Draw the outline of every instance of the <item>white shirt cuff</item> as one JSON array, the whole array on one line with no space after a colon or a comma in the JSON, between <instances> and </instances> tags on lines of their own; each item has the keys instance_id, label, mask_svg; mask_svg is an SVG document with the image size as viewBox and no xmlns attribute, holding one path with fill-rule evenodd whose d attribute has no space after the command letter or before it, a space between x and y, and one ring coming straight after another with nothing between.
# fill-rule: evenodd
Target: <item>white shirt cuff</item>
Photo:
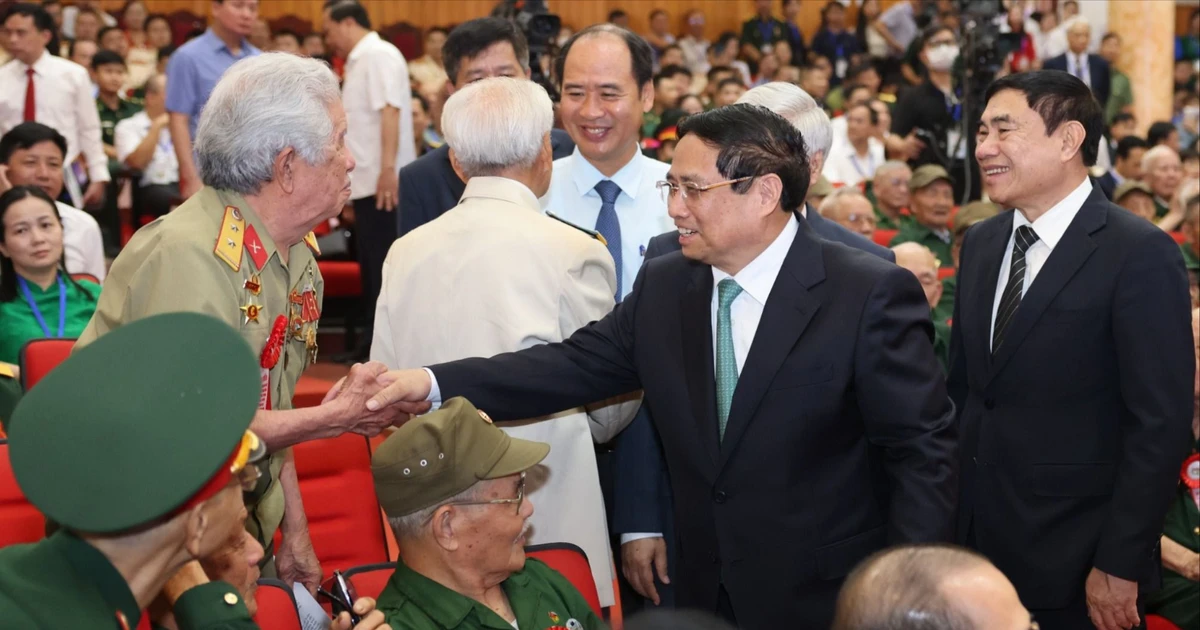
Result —
<instances>
[{"instance_id":1,"label":"white shirt cuff","mask_svg":"<svg viewBox=\"0 0 1200 630\"><path fill-rule=\"evenodd\" d=\"M638 540L648 538L663 538L663 533L627 533L625 534L621 534L620 539L621 546L622 545Z\"/></svg>"},{"instance_id":2,"label":"white shirt cuff","mask_svg":"<svg viewBox=\"0 0 1200 630\"><path fill-rule=\"evenodd\" d=\"M422 368L430 378L431 383L430 392L425 401L431 402L432 404L430 411L438 409L442 403L440 388L436 377L432 371L428 368Z\"/></svg>"}]
</instances>

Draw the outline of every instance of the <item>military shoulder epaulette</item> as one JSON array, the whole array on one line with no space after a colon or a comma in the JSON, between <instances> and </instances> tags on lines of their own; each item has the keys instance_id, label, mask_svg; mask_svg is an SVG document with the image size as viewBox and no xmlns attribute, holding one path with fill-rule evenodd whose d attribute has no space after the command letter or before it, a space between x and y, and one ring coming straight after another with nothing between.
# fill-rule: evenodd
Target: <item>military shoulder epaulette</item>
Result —
<instances>
[{"instance_id":1,"label":"military shoulder epaulette","mask_svg":"<svg viewBox=\"0 0 1200 630\"><path fill-rule=\"evenodd\" d=\"M575 229L580 231L597 240L603 245L607 246L607 242L603 235L597 231L585 228L564 219L548 211L544 214L549 217Z\"/></svg>"},{"instance_id":2,"label":"military shoulder epaulette","mask_svg":"<svg viewBox=\"0 0 1200 630\"><path fill-rule=\"evenodd\" d=\"M226 206L214 250L214 254L235 272L240 270L243 253L243 241L245 232L246 222L240 211L235 206Z\"/></svg>"}]
</instances>

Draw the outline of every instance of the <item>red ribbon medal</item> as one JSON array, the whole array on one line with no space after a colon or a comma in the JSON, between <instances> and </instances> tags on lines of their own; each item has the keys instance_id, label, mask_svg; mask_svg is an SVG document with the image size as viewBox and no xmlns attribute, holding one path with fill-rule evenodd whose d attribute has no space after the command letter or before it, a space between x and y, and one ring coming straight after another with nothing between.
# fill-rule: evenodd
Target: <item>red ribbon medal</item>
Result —
<instances>
[{"instance_id":1,"label":"red ribbon medal","mask_svg":"<svg viewBox=\"0 0 1200 630\"><path fill-rule=\"evenodd\" d=\"M270 370L276 366L281 356L288 321L286 315L279 315L274 321L271 332L260 356L260 367L261 385L259 409L271 410L270 387Z\"/></svg>"},{"instance_id":2,"label":"red ribbon medal","mask_svg":"<svg viewBox=\"0 0 1200 630\"><path fill-rule=\"evenodd\" d=\"M1200 453L1193 453L1189 458L1185 460L1182 466L1180 475L1183 482L1190 490L1194 501L1200 510Z\"/></svg>"}]
</instances>

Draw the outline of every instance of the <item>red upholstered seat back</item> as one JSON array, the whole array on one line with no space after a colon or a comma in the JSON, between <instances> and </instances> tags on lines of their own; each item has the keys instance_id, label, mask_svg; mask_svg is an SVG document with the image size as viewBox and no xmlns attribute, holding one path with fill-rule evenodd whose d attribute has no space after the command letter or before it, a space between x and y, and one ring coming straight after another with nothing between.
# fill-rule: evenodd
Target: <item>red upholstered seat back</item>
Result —
<instances>
[{"instance_id":1,"label":"red upholstered seat back","mask_svg":"<svg viewBox=\"0 0 1200 630\"><path fill-rule=\"evenodd\" d=\"M884 247L888 247L891 240L895 237L899 230L881 229L876 229L873 235L874 242Z\"/></svg>"},{"instance_id":2,"label":"red upholstered seat back","mask_svg":"<svg viewBox=\"0 0 1200 630\"><path fill-rule=\"evenodd\" d=\"M7 440L0 440L0 547L16 544L36 542L44 536L45 521L43 515L27 501L17 484L11 467Z\"/></svg>"},{"instance_id":3,"label":"red upholstered seat back","mask_svg":"<svg viewBox=\"0 0 1200 630\"><path fill-rule=\"evenodd\" d=\"M32 340L26 343L20 352L21 382L22 388L27 391L31 388L68 357L76 339L57 339L45 338Z\"/></svg>"},{"instance_id":4,"label":"red upholstered seat back","mask_svg":"<svg viewBox=\"0 0 1200 630\"><path fill-rule=\"evenodd\" d=\"M255 598L258 605L254 620L262 630L302 630L301 623L292 591L284 582L278 580L265 578L259 580Z\"/></svg>"},{"instance_id":5,"label":"red upholstered seat back","mask_svg":"<svg viewBox=\"0 0 1200 630\"><path fill-rule=\"evenodd\" d=\"M339 437L305 442L294 447L296 467L314 549L325 575L351 567L388 561L383 519L375 493L370 466L370 451L368 439L356 434L345 434Z\"/></svg>"},{"instance_id":6,"label":"red upholstered seat back","mask_svg":"<svg viewBox=\"0 0 1200 630\"><path fill-rule=\"evenodd\" d=\"M569 543L550 543L531 546L525 549L527 557L535 558L545 563L568 579L582 595L597 616L603 617L597 590L587 557L581 548Z\"/></svg>"}]
</instances>

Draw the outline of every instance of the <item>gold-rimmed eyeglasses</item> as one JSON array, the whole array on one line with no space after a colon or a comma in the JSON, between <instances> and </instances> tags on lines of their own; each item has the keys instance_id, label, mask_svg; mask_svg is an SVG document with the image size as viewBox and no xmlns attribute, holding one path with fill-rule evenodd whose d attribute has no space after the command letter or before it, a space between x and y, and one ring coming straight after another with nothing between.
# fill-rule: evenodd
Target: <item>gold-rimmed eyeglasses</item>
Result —
<instances>
[{"instance_id":1,"label":"gold-rimmed eyeglasses","mask_svg":"<svg viewBox=\"0 0 1200 630\"><path fill-rule=\"evenodd\" d=\"M656 186L664 203L669 203L671 197L678 193L686 204L691 200L699 198L701 193L717 188L734 185L738 183L754 179L755 175L722 181L706 185L700 185L689 182L678 184L665 180L657 182Z\"/></svg>"},{"instance_id":2,"label":"gold-rimmed eyeglasses","mask_svg":"<svg viewBox=\"0 0 1200 630\"><path fill-rule=\"evenodd\" d=\"M517 496L514 498L500 499L496 499L484 501L466 501L445 503L444 505L453 506L457 506L505 504L516 504L516 513L519 514L523 503L526 484L526 473L521 471L517 488Z\"/></svg>"}]
</instances>

